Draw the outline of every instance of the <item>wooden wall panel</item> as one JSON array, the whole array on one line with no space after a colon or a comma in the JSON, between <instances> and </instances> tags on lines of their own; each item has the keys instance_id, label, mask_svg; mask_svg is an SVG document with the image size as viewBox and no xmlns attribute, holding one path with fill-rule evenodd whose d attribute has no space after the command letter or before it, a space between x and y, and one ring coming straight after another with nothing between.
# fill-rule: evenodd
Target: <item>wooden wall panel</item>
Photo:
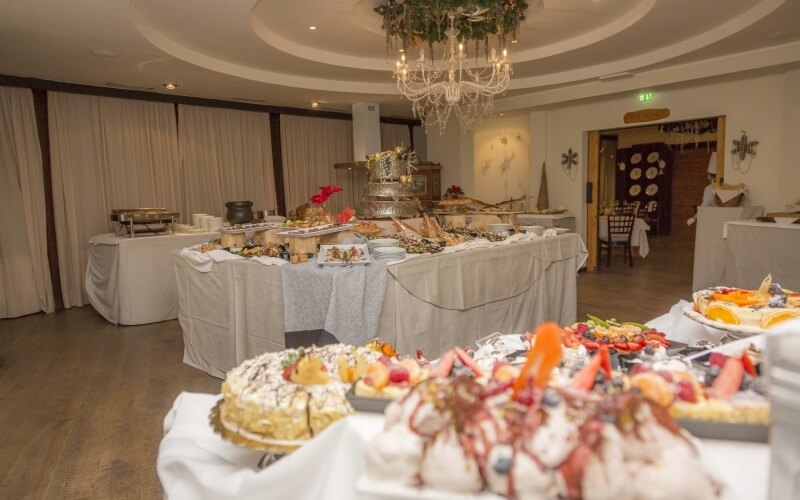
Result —
<instances>
[{"instance_id":1,"label":"wooden wall panel","mask_svg":"<svg viewBox=\"0 0 800 500\"><path fill-rule=\"evenodd\" d=\"M701 204L704 190L708 184L707 171L709 160L714 148L708 149L701 147L697 149L684 149L684 151L676 150L673 155L672 201L671 234L675 236L693 236L694 227L687 226L686 222L694 213L695 207Z\"/></svg>"}]
</instances>

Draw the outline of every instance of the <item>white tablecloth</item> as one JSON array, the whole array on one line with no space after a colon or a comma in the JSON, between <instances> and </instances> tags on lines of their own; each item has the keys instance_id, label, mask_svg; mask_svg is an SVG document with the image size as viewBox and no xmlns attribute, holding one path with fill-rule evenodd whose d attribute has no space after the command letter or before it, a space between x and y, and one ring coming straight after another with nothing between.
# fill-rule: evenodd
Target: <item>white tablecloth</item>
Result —
<instances>
[{"instance_id":1,"label":"white tablecloth","mask_svg":"<svg viewBox=\"0 0 800 500\"><path fill-rule=\"evenodd\" d=\"M647 233L650 229L650 227L642 218L635 218L632 230L631 239L631 247L638 247L638 252L641 257L644 258L649 254L649 243ZM601 238L608 238L608 216L600 216L599 219L598 236Z\"/></svg>"},{"instance_id":2,"label":"white tablecloth","mask_svg":"<svg viewBox=\"0 0 800 500\"><path fill-rule=\"evenodd\" d=\"M103 234L92 237L89 242L88 260L85 277L85 287L89 302L104 318L115 324L134 325L158 322L177 318L178 308L176 286L173 278L172 251L213 239L218 233L186 234L130 237L120 237L113 234Z\"/></svg>"},{"instance_id":3,"label":"white tablecloth","mask_svg":"<svg viewBox=\"0 0 800 500\"><path fill-rule=\"evenodd\" d=\"M723 237L724 228L726 221L753 219L763 214L763 207L757 206L755 207L698 207L696 236L695 241L692 290L696 291L706 288L723 284L725 244Z\"/></svg>"},{"instance_id":4,"label":"white tablecloth","mask_svg":"<svg viewBox=\"0 0 800 500\"><path fill-rule=\"evenodd\" d=\"M753 289L758 287L767 274L772 274L773 282L781 284L785 289L800 290L800 225L795 224L789 225L752 221L732 221L726 223L727 229L726 249L724 256L724 274L720 285Z\"/></svg>"},{"instance_id":5,"label":"white tablecloth","mask_svg":"<svg viewBox=\"0 0 800 500\"><path fill-rule=\"evenodd\" d=\"M572 232L576 231L576 223L575 216L569 213L564 213L560 214L517 214L517 221L519 225L538 225L546 227L557 227L570 229Z\"/></svg>"},{"instance_id":6,"label":"white tablecloth","mask_svg":"<svg viewBox=\"0 0 800 500\"><path fill-rule=\"evenodd\" d=\"M357 413L335 423L299 450L259 472L255 467L263 453L242 448L225 441L213 432L208 423L209 412L220 396L185 392L179 395L165 420L165 436L160 445L157 462L157 471L168 500L218 500L309 499L364 500L373 497L355 492L356 485L364 470L364 448L371 438L382 430L383 415ZM709 440L701 440L702 454L710 469L729 485L737 498L744 500L766 500L769 474L769 448L766 444ZM456 495L449 498L464 498Z\"/></svg>"},{"instance_id":7,"label":"white tablecloth","mask_svg":"<svg viewBox=\"0 0 800 500\"><path fill-rule=\"evenodd\" d=\"M419 348L431 359L454 345L466 345L497 330L521 333L548 319L568 325L576 320L577 270L586 258L586 249L578 234L558 236L470 250L446 255L427 256L388 266L388 279L378 327L378 336L395 345L400 353L412 354ZM179 319L184 335L184 362L219 377L245 359L264 352L281 350L285 346L281 268L240 260L214 264L209 272L200 272L175 251L173 259L178 284Z\"/></svg>"}]
</instances>

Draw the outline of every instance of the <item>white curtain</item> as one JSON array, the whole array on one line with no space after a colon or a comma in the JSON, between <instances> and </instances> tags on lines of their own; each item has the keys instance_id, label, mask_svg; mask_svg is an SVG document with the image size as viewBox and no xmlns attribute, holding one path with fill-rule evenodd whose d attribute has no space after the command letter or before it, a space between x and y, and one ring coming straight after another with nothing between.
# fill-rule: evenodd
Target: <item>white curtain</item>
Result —
<instances>
[{"instance_id":1,"label":"white curtain","mask_svg":"<svg viewBox=\"0 0 800 500\"><path fill-rule=\"evenodd\" d=\"M45 204L40 144L38 139L32 93L30 89L0 87L0 229L0 314L0 318L16 317L41 311L53 312L54 306L50 272L48 268Z\"/></svg>"},{"instance_id":2,"label":"white curtain","mask_svg":"<svg viewBox=\"0 0 800 500\"><path fill-rule=\"evenodd\" d=\"M254 204L254 209L276 209L276 200L269 121L268 113L183 105L178 105L179 139L182 169L182 181L185 197L183 208L186 221L194 213L206 213L221 216L225 215L225 203L229 201L251 200Z\"/></svg>"},{"instance_id":3,"label":"white curtain","mask_svg":"<svg viewBox=\"0 0 800 500\"><path fill-rule=\"evenodd\" d=\"M48 92L49 119L54 206L62 290L65 307L80 306L87 303L83 285L89 239L96 234L108 232L112 229L109 219L111 209L145 207L162 207L174 210L181 207L179 157L175 113L173 104L52 92Z\"/></svg>"},{"instance_id":4,"label":"white curtain","mask_svg":"<svg viewBox=\"0 0 800 500\"><path fill-rule=\"evenodd\" d=\"M410 138L409 129L407 125L380 123L381 147L382 151L392 149L397 146L410 146L411 142Z\"/></svg>"},{"instance_id":5,"label":"white curtain","mask_svg":"<svg viewBox=\"0 0 800 500\"><path fill-rule=\"evenodd\" d=\"M353 148L352 121L285 115L281 115L282 156L284 169L284 180L287 208L290 212L299 206L307 203L312 195L318 193L320 186L338 184L342 186L343 191L332 196L327 208L330 212L340 212L346 205L357 209L360 196L357 179L363 172L334 169L334 164L353 161Z\"/></svg>"}]
</instances>

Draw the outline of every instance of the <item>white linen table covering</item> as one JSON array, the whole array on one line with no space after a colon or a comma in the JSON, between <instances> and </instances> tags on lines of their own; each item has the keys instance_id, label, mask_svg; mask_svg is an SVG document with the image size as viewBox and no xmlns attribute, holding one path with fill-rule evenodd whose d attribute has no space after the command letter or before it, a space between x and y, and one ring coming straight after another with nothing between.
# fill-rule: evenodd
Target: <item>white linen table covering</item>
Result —
<instances>
[{"instance_id":1,"label":"white linen table covering","mask_svg":"<svg viewBox=\"0 0 800 500\"><path fill-rule=\"evenodd\" d=\"M634 221L631 237L631 247L638 247L638 252L641 257L644 258L649 254L649 243L647 233L650 229L650 226L642 219L637 217ZM608 238L608 216L600 216L599 219L598 236L601 238Z\"/></svg>"},{"instance_id":2,"label":"white linen table covering","mask_svg":"<svg viewBox=\"0 0 800 500\"><path fill-rule=\"evenodd\" d=\"M402 353L411 354L420 348L431 360L454 345L466 345L497 330L521 333L548 319L568 324L575 322L577 302L576 272L586 259L586 249L578 234L564 235L470 250L445 255L425 256L389 266L385 294L378 324L378 336L391 343ZM283 350L285 343L285 331L281 268L240 260L214 264L209 272L199 272L176 251L173 255L179 298L179 319L184 336L184 362L219 378L244 360L264 352Z\"/></svg>"},{"instance_id":3,"label":"white linen table covering","mask_svg":"<svg viewBox=\"0 0 800 500\"><path fill-rule=\"evenodd\" d=\"M780 225L773 223L750 221L732 221L726 223L727 229L726 249L724 256L724 276L720 285L753 289L757 288L768 274L772 275L773 283L779 283L782 287L792 290L800 290L800 224Z\"/></svg>"},{"instance_id":4,"label":"white linen table covering","mask_svg":"<svg viewBox=\"0 0 800 500\"><path fill-rule=\"evenodd\" d=\"M219 500L308 499L365 500L372 497L357 493L356 485L364 470L364 449L371 439L383 429L384 417L379 414L357 413L335 423L300 449L262 470L257 470L256 465L264 453L237 446L224 440L212 430L208 423L208 414L221 395L196 394L184 392L178 396L164 422L165 435L160 444L157 461L157 471L168 500ZM726 483L734 493L733 497L743 500L761 500L767 498L769 467L769 447L765 444L730 441L700 440L702 455L710 470ZM451 498L463 498L454 494Z\"/></svg>"},{"instance_id":5,"label":"white linen table covering","mask_svg":"<svg viewBox=\"0 0 800 500\"><path fill-rule=\"evenodd\" d=\"M106 319L113 324L136 325L164 321L177 318L178 314L177 294L172 266L172 252L191 245L208 241L216 237L218 233L184 234L126 237L110 233L93 236L89 241L88 258L84 283L89 303Z\"/></svg>"}]
</instances>

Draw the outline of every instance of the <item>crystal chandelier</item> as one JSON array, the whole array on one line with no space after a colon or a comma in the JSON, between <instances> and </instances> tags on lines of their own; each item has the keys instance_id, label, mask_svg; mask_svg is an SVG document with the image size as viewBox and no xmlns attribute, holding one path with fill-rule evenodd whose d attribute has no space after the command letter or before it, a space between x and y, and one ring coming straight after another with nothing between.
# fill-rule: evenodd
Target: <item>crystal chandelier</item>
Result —
<instances>
[{"instance_id":1,"label":"crystal chandelier","mask_svg":"<svg viewBox=\"0 0 800 500\"><path fill-rule=\"evenodd\" d=\"M492 48L485 66L469 64L463 42L459 42L459 31L455 28L454 15L450 14L444 49L441 60L437 62L425 57L425 49L421 49L416 63L412 65L407 60L404 52L397 62L394 73L399 91L411 101L414 116L420 119L426 127L438 125L440 133L444 133L449 116L454 113L463 128L469 129L474 121L491 113L494 96L504 92L508 87L512 71L512 66L506 49L502 49L502 55L498 56L496 48Z\"/></svg>"}]
</instances>

